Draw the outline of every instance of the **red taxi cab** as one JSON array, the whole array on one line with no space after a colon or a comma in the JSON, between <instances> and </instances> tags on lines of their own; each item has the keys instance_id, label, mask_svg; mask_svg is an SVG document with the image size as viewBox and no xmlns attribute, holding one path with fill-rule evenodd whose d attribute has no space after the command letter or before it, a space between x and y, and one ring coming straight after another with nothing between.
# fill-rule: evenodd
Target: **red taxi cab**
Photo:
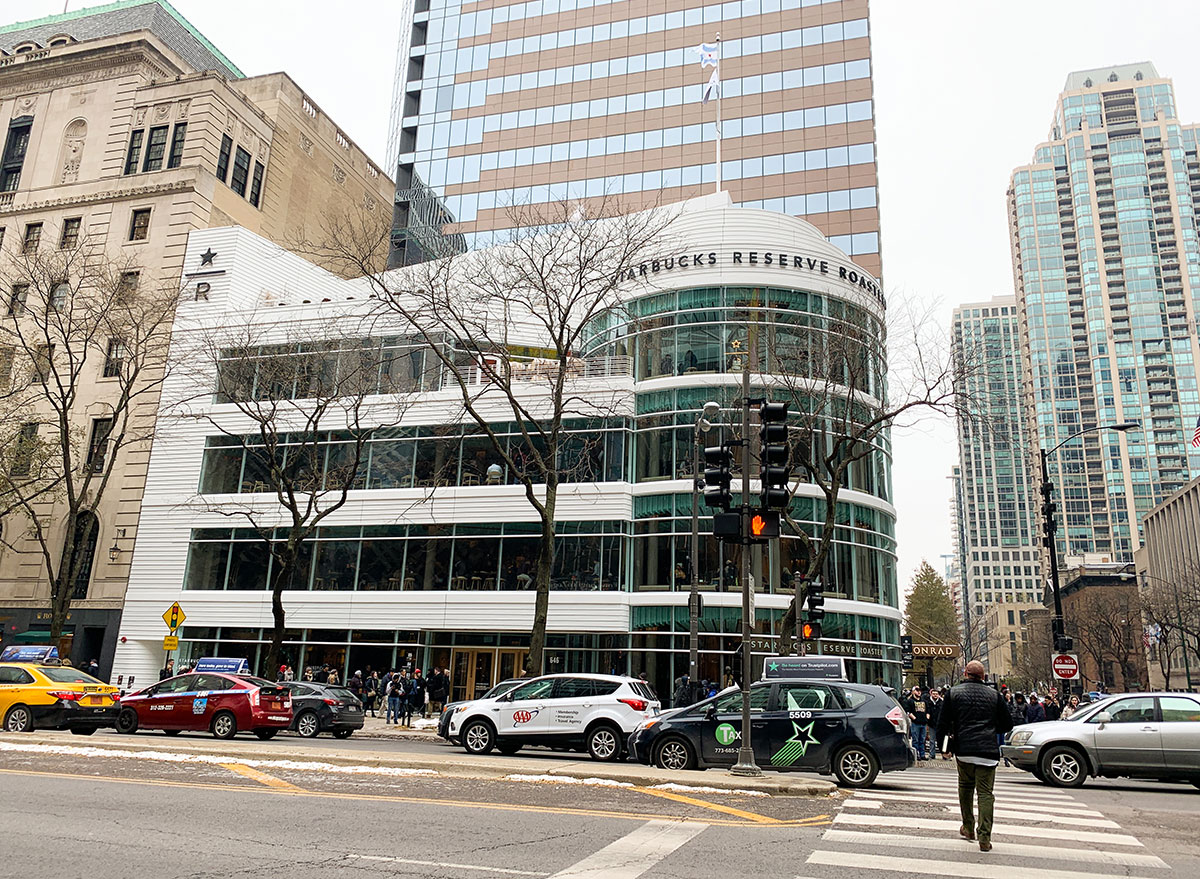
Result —
<instances>
[{"instance_id":1,"label":"red taxi cab","mask_svg":"<svg viewBox=\"0 0 1200 879\"><path fill-rule=\"evenodd\" d=\"M247 674L205 672L179 675L123 697L116 721L117 732L130 734L140 729L161 729L170 735L185 731L209 731L217 738L228 739L240 732L252 732L260 739L271 739L279 730L288 728L292 720L291 694L284 686Z\"/></svg>"}]
</instances>

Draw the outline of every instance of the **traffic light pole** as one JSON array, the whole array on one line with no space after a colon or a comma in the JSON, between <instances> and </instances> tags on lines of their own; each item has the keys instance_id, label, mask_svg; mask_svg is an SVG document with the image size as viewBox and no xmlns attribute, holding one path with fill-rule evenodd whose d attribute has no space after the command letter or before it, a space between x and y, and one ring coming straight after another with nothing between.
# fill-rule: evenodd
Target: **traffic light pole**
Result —
<instances>
[{"instance_id":1,"label":"traffic light pole","mask_svg":"<svg viewBox=\"0 0 1200 879\"><path fill-rule=\"evenodd\" d=\"M738 776L757 777L763 774L755 762L752 739L750 678L752 673L751 654L751 639L753 623L751 616L751 548L749 539L743 535L741 561L742 595L742 672L741 676L742 704L741 745L739 749L737 762L730 770L731 774ZM742 456L741 512L744 522L749 515L750 481L752 458L752 448L750 398L751 357L755 355L756 343L752 335L749 344L749 350L743 359L742 378Z\"/></svg>"},{"instance_id":2,"label":"traffic light pole","mask_svg":"<svg viewBox=\"0 0 1200 879\"><path fill-rule=\"evenodd\" d=\"M1051 582L1054 605L1054 616L1052 620L1052 630L1053 650L1058 651L1063 650L1063 640L1065 633L1065 627L1061 600L1057 551L1055 536L1057 528L1051 497L1053 490L1053 484L1050 480L1047 453L1044 449L1040 451L1042 481L1044 497L1043 507L1045 540L1048 549L1051 577Z\"/></svg>"}]
</instances>

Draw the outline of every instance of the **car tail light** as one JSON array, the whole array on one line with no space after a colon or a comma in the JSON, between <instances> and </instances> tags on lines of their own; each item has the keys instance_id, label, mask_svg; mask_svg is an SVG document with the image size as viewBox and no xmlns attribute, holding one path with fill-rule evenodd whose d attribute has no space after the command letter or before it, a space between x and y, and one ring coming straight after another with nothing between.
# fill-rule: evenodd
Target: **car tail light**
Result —
<instances>
[{"instance_id":1,"label":"car tail light","mask_svg":"<svg viewBox=\"0 0 1200 879\"><path fill-rule=\"evenodd\" d=\"M907 732L906 716L900 706L895 706L886 714L886 719L892 723L898 733L903 733Z\"/></svg>"},{"instance_id":2,"label":"car tail light","mask_svg":"<svg viewBox=\"0 0 1200 879\"><path fill-rule=\"evenodd\" d=\"M68 701L72 702L79 701L85 694L81 692L71 691L56 691L48 693L50 696L63 701Z\"/></svg>"},{"instance_id":3,"label":"car tail light","mask_svg":"<svg viewBox=\"0 0 1200 879\"><path fill-rule=\"evenodd\" d=\"M642 712L646 710L648 704L644 699L626 698L617 699L618 701L627 705L637 712Z\"/></svg>"},{"instance_id":4,"label":"car tail light","mask_svg":"<svg viewBox=\"0 0 1200 879\"><path fill-rule=\"evenodd\" d=\"M337 707L343 707L344 703L340 700L328 698L324 698L323 701L325 704Z\"/></svg>"},{"instance_id":5,"label":"car tail light","mask_svg":"<svg viewBox=\"0 0 1200 879\"><path fill-rule=\"evenodd\" d=\"M249 690L249 702L252 707L259 707L261 700L261 690L257 688Z\"/></svg>"}]
</instances>

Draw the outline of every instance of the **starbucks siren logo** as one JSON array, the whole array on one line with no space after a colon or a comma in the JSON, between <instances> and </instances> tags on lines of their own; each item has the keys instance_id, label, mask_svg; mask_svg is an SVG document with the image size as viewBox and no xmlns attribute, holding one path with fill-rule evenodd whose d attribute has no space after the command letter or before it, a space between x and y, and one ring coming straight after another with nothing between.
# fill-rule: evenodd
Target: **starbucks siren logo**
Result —
<instances>
[{"instance_id":1,"label":"starbucks siren logo","mask_svg":"<svg viewBox=\"0 0 1200 879\"><path fill-rule=\"evenodd\" d=\"M736 741L739 736L738 732L732 724L724 723L718 726L715 731L715 735L718 742L723 745L729 745Z\"/></svg>"}]
</instances>

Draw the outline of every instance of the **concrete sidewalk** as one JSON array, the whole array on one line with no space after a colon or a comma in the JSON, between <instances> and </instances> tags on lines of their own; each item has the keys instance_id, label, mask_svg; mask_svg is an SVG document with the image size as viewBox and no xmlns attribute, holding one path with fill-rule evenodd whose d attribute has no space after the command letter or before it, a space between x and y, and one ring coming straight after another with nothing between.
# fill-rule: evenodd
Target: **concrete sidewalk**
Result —
<instances>
[{"instance_id":1,"label":"concrete sidewalk","mask_svg":"<svg viewBox=\"0 0 1200 879\"><path fill-rule=\"evenodd\" d=\"M153 752L156 759L169 759L171 754L229 758L218 762L259 761L287 761L414 770L450 777L521 781L552 781L556 779L599 780L645 787L668 784L733 791L752 791L775 796L829 796L837 790L835 784L817 776L797 773L768 773L761 778L734 777L722 770L670 771L634 763L604 763L590 760L542 762L493 755L473 756L455 748L435 756L404 753L401 742L395 751L348 750L335 744L307 745L300 738L282 737L266 742L242 738L226 741L181 741L154 735L136 735L93 742L66 732L47 731L24 734L0 733L0 743L17 746L32 745L81 748L86 752L78 758L103 757L107 751L120 758L120 752ZM62 755L68 759L76 752L71 751ZM0 748L0 761L6 752Z\"/></svg>"}]
</instances>

